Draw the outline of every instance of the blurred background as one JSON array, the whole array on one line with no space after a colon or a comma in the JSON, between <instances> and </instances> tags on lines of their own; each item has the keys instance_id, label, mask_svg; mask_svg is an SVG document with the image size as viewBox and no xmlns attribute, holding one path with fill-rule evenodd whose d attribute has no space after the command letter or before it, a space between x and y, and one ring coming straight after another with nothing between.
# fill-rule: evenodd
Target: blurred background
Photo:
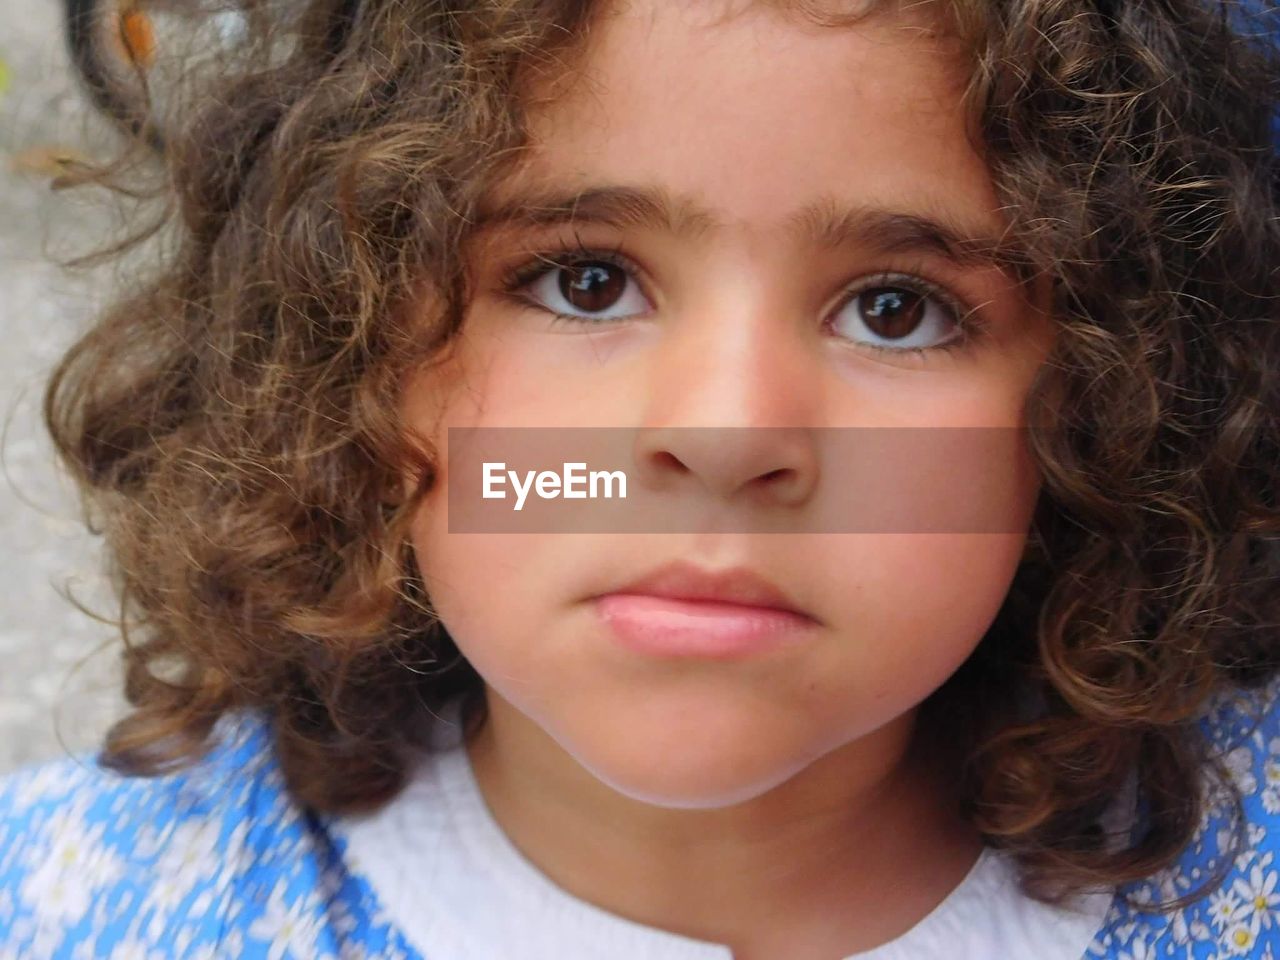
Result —
<instances>
[{"instance_id":1,"label":"blurred background","mask_svg":"<svg viewBox=\"0 0 1280 960\"><path fill-rule=\"evenodd\" d=\"M0 257L0 448L3 470L0 487L0 772L63 753L89 751L124 705L119 691L118 641L112 628L81 614L63 595L69 592L99 612L115 613L99 570L99 542L84 530L69 482L56 467L38 416L43 382L56 359L118 283L114 268L70 270L59 264L87 252L119 231L119 211L100 188L55 189L59 175L79 158L109 155L121 142L113 127L92 109L81 90L67 56L61 0L0 0Z\"/></svg>"}]
</instances>

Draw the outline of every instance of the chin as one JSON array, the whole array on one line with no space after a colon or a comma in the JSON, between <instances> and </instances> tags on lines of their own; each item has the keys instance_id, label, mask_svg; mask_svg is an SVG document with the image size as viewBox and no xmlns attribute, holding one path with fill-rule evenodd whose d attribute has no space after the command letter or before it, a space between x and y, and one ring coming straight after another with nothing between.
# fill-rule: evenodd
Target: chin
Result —
<instances>
[{"instance_id":1,"label":"chin","mask_svg":"<svg viewBox=\"0 0 1280 960\"><path fill-rule=\"evenodd\" d=\"M616 764L596 765L580 760L587 769L603 783L619 793L635 801L672 809L720 809L748 802L779 786L804 768L803 762L784 769L736 771L720 776L708 776L706 769L637 770Z\"/></svg>"},{"instance_id":2,"label":"chin","mask_svg":"<svg viewBox=\"0 0 1280 960\"><path fill-rule=\"evenodd\" d=\"M822 751L796 728L794 718L769 724L758 702L753 716L730 709L715 711L705 703L681 716L656 709L638 711L624 722L603 720L597 715L589 723L557 725L559 730L550 731L562 748L599 781L633 800L664 807L698 809L726 807L749 801L774 789L807 767Z\"/></svg>"}]
</instances>

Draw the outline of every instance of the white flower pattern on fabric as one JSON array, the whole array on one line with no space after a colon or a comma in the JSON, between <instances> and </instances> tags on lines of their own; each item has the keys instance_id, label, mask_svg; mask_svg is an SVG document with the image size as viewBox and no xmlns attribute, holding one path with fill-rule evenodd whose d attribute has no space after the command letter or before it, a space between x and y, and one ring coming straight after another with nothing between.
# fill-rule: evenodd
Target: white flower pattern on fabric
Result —
<instances>
[{"instance_id":1,"label":"white flower pattern on fabric","mask_svg":"<svg viewBox=\"0 0 1280 960\"><path fill-rule=\"evenodd\" d=\"M1280 836L1280 676L1256 691L1235 691L1219 696L1201 726L1240 795L1245 816L1242 848L1236 852L1223 882L1184 907L1163 913L1151 906L1201 889L1222 866L1234 843L1229 799L1203 782L1204 807L1197 833L1176 864L1145 881L1120 887L1105 925L1090 947L1086 958L1176 958L1188 960L1224 960L1238 956L1274 960L1280 946L1280 878L1274 862Z\"/></svg>"},{"instance_id":2,"label":"white flower pattern on fabric","mask_svg":"<svg viewBox=\"0 0 1280 960\"><path fill-rule=\"evenodd\" d=\"M1270 852L1252 867L1247 878L1237 878L1232 887L1244 900L1241 908L1243 915L1252 921L1256 919L1257 925L1268 929L1273 923L1273 914L1280 901L1280 896L1275 893L1277 874L1273 871L1264 872L1264 867L1270 864L1273 856Z\"/></svg>"},{"instance_id":3,"label":"white flower pattern on fabric","mask_svg":"<svg viewBox=\"0 0 1280 960\"><path fill-rule=\"evenodd\" d=\"M0 778L0 960L403 960L452 960L447 957L420 958L390 919L328 818L298 807L285 791L265 717L246 711L222 719L208 757L188 770L152 779L119 777L86 758L60 760ZM1225 960L1236 956L1276 960L1280 943L1280 873L1274 864L1280 831L1280 677L1263 689L1219 698L1202 725L1242 795L1247 822L1244 848L1236 854L1224 881L1181 909L1162 914L1151 905L1187 895L1210 879L1232 846L1228 807L1205 787L1206 807L1196 836L1173 867L1140 883L1123 886L1084 960Z\"/></svg>"},{"instance_id":4,"label":"white flower pattern on fabric","mask_svg":"<svg viewBox=\"0 0 1280 960\"><path fill-rule=\"evenodd\" d=\"M152 779L120 777L86 758L69 758L0 777L0 960L173 960L419 960L384 919L366 884L346 870L322 820L297 807L286 795L264 717L244 713L228 716L218 726L213 749L202 762L185 771Z\"/></svg>"}]
</instances>

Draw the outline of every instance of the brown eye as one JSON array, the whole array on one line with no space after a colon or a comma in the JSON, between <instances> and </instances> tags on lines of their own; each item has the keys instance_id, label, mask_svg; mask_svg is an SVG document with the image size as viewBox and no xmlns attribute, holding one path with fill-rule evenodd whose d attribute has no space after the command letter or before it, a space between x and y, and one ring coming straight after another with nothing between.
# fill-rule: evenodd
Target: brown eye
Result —
<instances>
[{"instance_id":1,"label":"brown eye","mask_svg":"<svg viewBox=\"0 0 1280 960\"><path fill-rule=\"evenodd\" d=\"M542 264L535 273L512 288L522 290L522 298L555 315L557 319L595 323L629 319L647 313L652 309L635 278L635 269L624 263L598 257L583 256L575 260L564 259L557 263L548 255L539 258Z\"/></svg>"},{"instance_id":2,"label":"brown eye","mask_svg":"<svg viewBox=\"0 0 1280 960\"><path fill-rule=\"evenodd\" d=\"M887 284L885 276L880 284L867 287L853 295L829 323L842 336L884 351L944 348L961 339L963 334L958 316L960 311L954 299L925 281L903 275L901 282Z\"/></svg>"},{"instance_id":3,"label":"brown eye","mask_svg":"<svg viewBox=\"0 0 1280 960\"><path fill-rule=\"evenodd\" d=\"M863 321L872 332L878 336L894 340L907 336L921 323L925 312L925 298L920 294L900 288L884 287L865 291L857 296L858 306Z\"/></svg>"},{"instance_id":4,"label":"brown eye","mask_svg":"<svg viewBox=\"0 0 1280 960\"><path fill-rule=\"evenodd\" d=\"M566 301L579 310L594 313L605 311L617 303L626 289L628 277L620 266L601 261L583 261L574 264L558 268L559 291Z\"/></svg>"}]
</instances>

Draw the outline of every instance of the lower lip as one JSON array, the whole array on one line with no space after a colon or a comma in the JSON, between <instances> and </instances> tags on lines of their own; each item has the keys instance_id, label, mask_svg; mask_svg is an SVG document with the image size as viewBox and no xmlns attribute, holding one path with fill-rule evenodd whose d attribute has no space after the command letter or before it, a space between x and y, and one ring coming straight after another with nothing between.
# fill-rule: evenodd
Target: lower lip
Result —
<instances>
[{"instance_id":1,"label":"lower lip","mask_svg":"<svg viewBox=\"0 0 1280 960\"><path fill-rule=\"evenodd\" d=\"M731 658L763 653L803 641L816 624L811 618L785 610L728 603L685 600L636 594L609 594L595 598L596 612L624 647L649 655L680 657Z\"/></svg>"}]
</instances>

